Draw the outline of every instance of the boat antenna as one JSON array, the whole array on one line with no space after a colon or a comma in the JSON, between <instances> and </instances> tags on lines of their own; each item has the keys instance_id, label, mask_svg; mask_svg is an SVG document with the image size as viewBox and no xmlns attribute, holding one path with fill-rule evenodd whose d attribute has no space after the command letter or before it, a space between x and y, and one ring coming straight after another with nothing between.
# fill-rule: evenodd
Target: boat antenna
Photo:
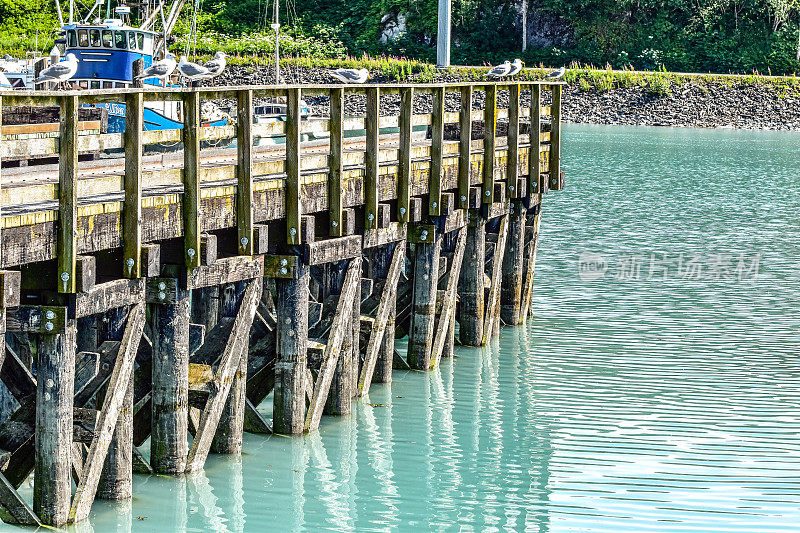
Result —
<instances>
[{"instance_id":1,"label":"boat antenna","mask_svg":"<svg viewBox=\"0 0 800 533\"><path fill-rule=\"evenodd\" d=\"M63 14L59 0L56 0L56 2L57 14L59 22L59 26L64 26Z\"/></svg>"},{"instance_id":2,"label":"boat antenna","mask_svg":"<svg viewBox=\"0 0 800 533\"><path fill-rule=\"evenodd\" d=\"M274 69L275 75L275 83L280 85L280 67L279 60L280 56L279 51L279 31L280 27L279 18L279 0L274 0L273 24L272 22L271 27L275 32L275 65Z\"/></svg>"},{"instance_id":3,"label":"boat antenna","mask_svg":"<svg viewBox=\"0 0 800 533\"><path fill-rule=\"evenodd\" d=\"M73 14L74 10L74 0L70 0L69 5L69 24L73 24L74 22Z\"/></svg>"}]
</instances>

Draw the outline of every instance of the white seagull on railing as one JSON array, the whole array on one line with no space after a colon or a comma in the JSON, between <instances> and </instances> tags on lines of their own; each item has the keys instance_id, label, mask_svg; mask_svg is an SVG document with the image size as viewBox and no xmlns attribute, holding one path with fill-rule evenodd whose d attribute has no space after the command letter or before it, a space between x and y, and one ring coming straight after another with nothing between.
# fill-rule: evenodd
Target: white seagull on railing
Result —
<instances>
[{"instance_id":1,"label":"white seagull on railing","mask_svg":"<svg viewBox=\"0 0 800 533\"><path fill-rule=\"evenodd\" d=\"M521 59L517 58L511 64L511 69L508 74L507 76L510 77L515 75L519 73L523 68L524 64Z\"/></svg>"},{"instance_id":2,"label":"white seagull on railing","mask_svg":"<svg viewBox=\"0 0 800 533\"><path fill-rule=\"evenodd\" d=\"M76 74L78 67L78 58L73 54L69 52L64 60L47 68L40 72L40 77L35 80L36 85L43 82L51 82L64 83Z\"/></svg>"},{"instance_id":3,"label":"white seagull on railing","mask_svg":"<svg viewBox=\"0 0 800 533\"><path fill-rule=\"evenodd\" d=\"M557 79L562 77L565 73L565 67L563 66L558 69L549 73L547 76L548 79Z\"/></svg>"},{"instance_id":4,"label":"white seagull on railing","mask_svg":"<svg viewBox=\"0 0 800 533\"><path fill-rule=\"evenodd\" d=\"M213 59L206 62L203 66L210 71L210 77L215 77L219 75L223 72L226 67L226 56L225 52L217 51Z\"/></svg>"},{"instance_id":5,"label":"white seagull on railing","mask_svg":"<svg viewBox=\"0 0 800 533\"><path fill-rule=\"evenodd\" d=\"M354 69L340 68L329 72L331 75L344 83L364 84L369 77L369 71L365 68L358 70Z\"/></svg>"},{"instance_id":6,"label":"white seagull on railing","mask_svg":"<svg viewBox=\"0 0 800 533\"><path fill-rule=\"evenodd\" d=\"M140 74L136 79L144 79L154 77L163 79L163 85L166 86L166 80L174 71L177 65L175 57L172 53L167 53L164 58L154 63Z\"/></svg>"},{"instance_id":7,"label":"white seagull on railing","mask_svg":"<svg viewBox=\"0 0 800 533\"><path fill-rule=\"evenodd\" d=\"M508 76L511 71L512 67L511 63L509 61L505 61L505 62L492 68L492 69L487 72L487 77L498 79L504 77Z\"/></svg>"},{"instance_id":8,"label":"white seagull on railing","mask_svg":"<svg viewBox=\"0 0 800 533\"><path fill-rule=\"evenodd\" d=\"M195 63L189 62L185 56L181 56L180 60L177 66L178 71L191 82L205 78L210 77L210 71L203 66Z\"/></svg>"}]
</instances>

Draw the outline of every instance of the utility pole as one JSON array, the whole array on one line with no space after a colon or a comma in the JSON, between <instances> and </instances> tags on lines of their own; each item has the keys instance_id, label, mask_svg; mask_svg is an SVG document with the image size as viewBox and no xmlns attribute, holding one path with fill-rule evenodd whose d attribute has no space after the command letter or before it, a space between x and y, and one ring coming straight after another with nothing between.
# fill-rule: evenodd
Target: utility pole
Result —
<instances>
[{"instance_id":1,"label":"utility pole","mask_svg":"<svg viewBox=\"0 0 800 533\"><path fill-rule=\"evenodd\" d=\"M279 18L279 0L274 0L273 24L272 22L271 27L275 32L275 70L274 68L275 76L275 83L280 85L280 69L279 60L280 56L279 51L279 31L280 27Z\"/></svg>"},{"instance_id":2,"label":"utility pole","mask_svg":"<svg viewBox=\"0 0 800 533\"><path fill-rule=\"evenodd\" d=\"M527 0L522 0L522 52L526 51L527 47Z\"/></svg>"},{"instance_id":3,"label":"utility pole","mask_svg":"<svg viewBox=\"0 0 800 533\"><path fill-rule=\"evenodd\" d=\"M437 67L442 68L448 68L450 64L451 28L451 0L439 0L438 7L438 20L437 43Z\"/></svg>"}]
</instances>

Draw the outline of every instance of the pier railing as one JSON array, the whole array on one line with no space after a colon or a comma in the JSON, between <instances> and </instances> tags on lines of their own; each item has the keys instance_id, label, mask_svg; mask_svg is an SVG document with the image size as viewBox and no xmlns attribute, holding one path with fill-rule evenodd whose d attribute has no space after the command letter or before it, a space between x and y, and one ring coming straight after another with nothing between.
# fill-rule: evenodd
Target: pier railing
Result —
<instances>
[{"instance_id":1,"label":"pier railing","mask_svg":"<svg viewBox=\"0 0 800 533\"><path fill-rule=\"evenodd\" d=\"M515 82L430 85L304 86L61 92L0 92L0 294L0 379L18 406L0 424L0 502L15 523L61 525L88 517L94 498L130 499L132 472L179 475L201 469L209 453L240 453L243 432L296 434L318 430L323 415L348 415L353 399L368 393L371 382L391 382L393 368L431 370L454 351L457 326L460 345L483 346L505 325L519 325L530 312L543 193L564 187L561 165L561 84ZM80 120L80 108L93 104L124 104L124 133L102 133ZM59 125L2 128L5 111L22 106L58 107ZM177 103L182 129L150 131L149 109ZM203 116L206 102L235 102L235 116L223 127ZM286 111L262 123L252 110L267 98ZM16 491L34 471L33 507ZM272 393L273 421L265 420L256 407ZM395 352L395 336L409 336L406 356ZM150 440L150 458L147 462L137 449ZM319 113L306 114L304 100ZM112 105L110 112L118 115L123 105Z\"/></svg>"}]
</instances>

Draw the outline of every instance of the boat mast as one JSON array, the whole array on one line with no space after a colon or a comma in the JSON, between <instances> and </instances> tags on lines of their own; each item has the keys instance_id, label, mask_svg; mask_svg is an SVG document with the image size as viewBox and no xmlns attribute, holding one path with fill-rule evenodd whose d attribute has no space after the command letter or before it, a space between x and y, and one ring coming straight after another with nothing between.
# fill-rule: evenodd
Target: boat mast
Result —
<instances>
[{"instance_id":1,"label":"boat mast","mask_svg":"<svg viewBox=\"0 0 800 533\"><path fill-rule=\"evenodd\" d=\"M279 0L274 0L273 24L272 22L271 27L275 32L275 66L274 70L275 74L275 83L280 85L279 44L279 30L280 26L279 21Z\"/></svg>"}]
</instances>

